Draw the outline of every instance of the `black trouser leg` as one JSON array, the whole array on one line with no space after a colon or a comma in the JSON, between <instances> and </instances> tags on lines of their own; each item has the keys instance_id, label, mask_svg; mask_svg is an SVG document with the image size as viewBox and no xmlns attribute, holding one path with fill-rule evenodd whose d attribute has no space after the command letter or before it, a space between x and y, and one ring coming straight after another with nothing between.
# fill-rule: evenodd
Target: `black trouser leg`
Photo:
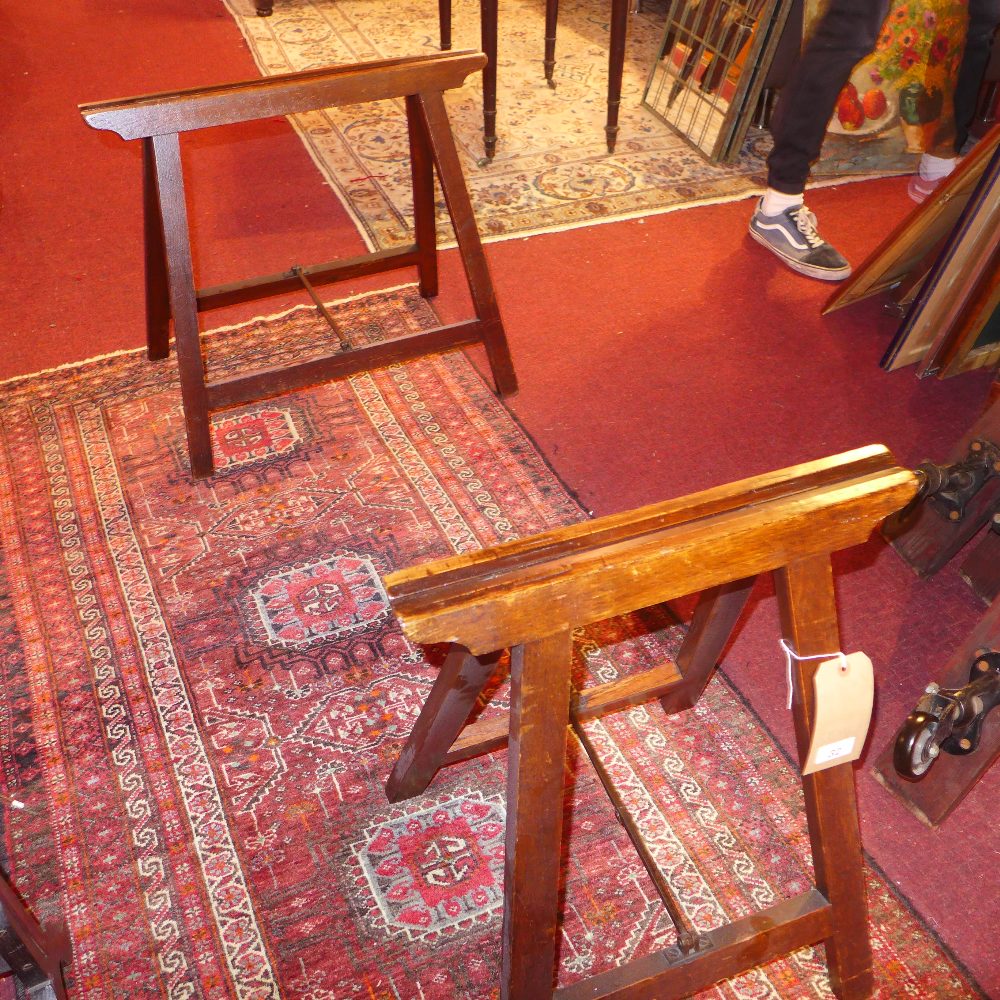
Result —
<instances>
[{"instance_id":1,"label":"black trouser leg","mask_svg":"<svg viewBox=\"0 0 1000 1000\"><path fill-rule=\"evenodd\" d=\"M956 133L955 150L959 152L968 138L970 127L976 111L978 95L990 53L991 40L1000 20L1000 0L969 0L969 24L965 50L957 78L954 96Z\"/></svg>"},{"instance_id":2,"label":"black trouser leg","mask_svg":"<svg viewBox=\"0 0 1000 1000\"><path fill-rule=\"evenodd\" d=\"M830 0L829 9L818 24L780 93L772 120L773 150L768 159L768 186L787 194L797 194L804 190L812 162L817 159L839 94L849 78L853 67L873 50L888 9L888 0Z\"/></svg>"}]
</instances>

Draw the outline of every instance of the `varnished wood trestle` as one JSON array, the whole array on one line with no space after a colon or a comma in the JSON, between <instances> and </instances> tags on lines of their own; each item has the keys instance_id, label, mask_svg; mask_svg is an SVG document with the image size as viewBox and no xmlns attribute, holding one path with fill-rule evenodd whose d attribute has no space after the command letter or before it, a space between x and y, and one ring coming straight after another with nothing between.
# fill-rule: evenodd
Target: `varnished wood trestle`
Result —
<instances>
[{"instance_id":1,"label":"varnished wood trestle","mask_svg":"<svg viewBox=\"0 0 1000 1000\"><path fill-rule=\"evenodd\" d=\"M444 104L443 91L460 86L468 75L481 69L486 59L481 53L461 52L333 67L199 89L154 94L123 100L80 105L82 116L93 128L113 131L125 139L142 139L148 357L161 360L169 354L169 327L173 322L192 475L203 478L213 472L210 414L219 409L264 398L437 351L479 343L485 347L498 393L506 395L516 392L517 384L490 275ZM414 203L414 244L202 289L195 288L179 138L183 132L336 106L405 98L409 136ZM311 286L416 266L421 296L433 297L438 291L434 180L435 169L453 226L476 318L375 344L351 344L348 331L337 331L338 350L305 363L261 370L219 382L208 382L201 351L198 311L304 288L315 298Z\"/></svg>"},{"instance_id":2,"label":"varnished wood trestle","mask_svg":"<svg viewBox=\"0 0 1000 1000\"><path fill-rule=\"evenodd\" d=\"M802 778L817 883L809 891L722 928L704 932L690 926L648 853L586 736L585 720L657 697L668 714L698 701L760 572L774 572L783 634L801 657L838 650L840 643L829 554L865 541L880 522L915 497L919 481L878 445L689 496L390 574L385 581L388 597L408 636L419 643L452 643L450 652L386 786L391 801L422 793L441 766L507 745L509 757L501 996L507 1000L538 998L669 998L683 996L805 945L825 943L833 990L840 998L861 998L871 993L872 969L852 767L844 763ZM568 724L578 734L677 926L679 945L554 991L563 782ZM702 598L676 661L632 677L573 693L570 678L573 628L698 592ZM503 649L510 649L511 707L509 717L466 725L477 699L493 675ZM812 681L816 661L796 661L793 673L793 712L799 756L805 760L815 711Z\"/></svg>"}]
</instances>

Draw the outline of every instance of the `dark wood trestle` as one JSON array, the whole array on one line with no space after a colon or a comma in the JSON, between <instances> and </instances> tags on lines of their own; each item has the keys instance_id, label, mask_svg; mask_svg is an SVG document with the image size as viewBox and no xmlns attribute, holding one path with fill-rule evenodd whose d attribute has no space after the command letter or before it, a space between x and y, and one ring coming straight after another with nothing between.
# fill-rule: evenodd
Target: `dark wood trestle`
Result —
<instances>
[{"instance_id":1,"label":"dark wood trestle","mask_svg":"<svg viewBox=\"0 0 1000 1000\"><path fill-rule=\"evenodd\" d=\"M339 66L217 86L80 105L80 111L90 126L142 141L148 357L155 360L168 357L171 318L175 336L191 470L196 479L214 472L210 417L212 412L438 351L474 344L484 345L497 390L502 396L517 392L517 383L496 298L443 100L443 91L460 86L469 74L481 70L486 57L471 51ZM399 248L308 266L293 265L288 271L201 289L195 287L179 133L275 116L388 99L404 99L407 113L414 201L414 243ZM198 312L303 288L318 303L313 286L416 266L421 296L432 297L438 293L437 242L434 187L435 171L453 224L476 318L373 344L357 344L333 323L337 349L317 359L209 382L202 354ZM320 314L333 319L320 302Z\"/></svg>"}]
</instances>

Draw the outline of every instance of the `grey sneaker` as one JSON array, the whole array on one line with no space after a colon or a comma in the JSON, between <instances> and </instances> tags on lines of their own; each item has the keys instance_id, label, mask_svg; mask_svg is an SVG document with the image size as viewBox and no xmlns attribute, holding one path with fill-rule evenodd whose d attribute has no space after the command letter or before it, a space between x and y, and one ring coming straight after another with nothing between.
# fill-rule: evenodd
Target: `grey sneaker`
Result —
<instances>
[{"instance_id":1,"label":"grey sneaker","mask_svg":"<svg viewBox=\"0 0 1000 1000\"><path fill-rule=\"evenodd\" d=\"M762 214L759 203L750 221L749 232L753 239L773 252L795 271L810 277L831 281L839 281L847 278L851 273L851 267L843 256L816 233L816 216L803 205L791 207L775 217Z\"/></svg>"}]
</instances>

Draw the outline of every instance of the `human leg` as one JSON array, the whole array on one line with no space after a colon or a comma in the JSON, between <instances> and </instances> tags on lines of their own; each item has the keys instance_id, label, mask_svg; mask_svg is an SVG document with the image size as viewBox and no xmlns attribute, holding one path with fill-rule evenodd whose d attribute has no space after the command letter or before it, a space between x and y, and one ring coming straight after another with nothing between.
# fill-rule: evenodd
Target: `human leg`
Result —
<instances>
[{"instance_id":1,"label":"human leg","mask_svg":"<svg viewBox=\"0 0 1000 1000\"><path fill-rule=\"evenodd\" d=\"M976 110L977 100L983 76L989 57L992 37L1000 21L1000 0L969 0L969 22L965 48L955 85L954 100L956 134L954 143L956 152L960 152L969 136L969 130Z\"/></svg>"},{"instance_id":2,"label":"human leg","mask_svg":"<svg viewBox=\"0 0 1000 1000\"><path fill-rule=\"evenodd\" d=\"M888 9L888 0L830 0L829 7L816 26L786 85L781 90L772 120L773 150L768 159L768 187L786 194L795 194L804 191L811 164L818 156L838 97L856 64L873 50Z\"/></svg>"},{"instance_id":3,"label":"human leg","mask_svg":"<svg viewBox=\"0 0 1000 1000\"><path fill-rule=\"evenodd\" d=\"M942 117L943 125L936 132L930 150L924 153L908 186L908 194L918 203L924 201L957 166L957 158L968 138L983 74L989 57L991 40L1000 20L1000 0L969 0L967 29L960 64L954 78L948 81Z\"/></svg>"}]
</instances>

